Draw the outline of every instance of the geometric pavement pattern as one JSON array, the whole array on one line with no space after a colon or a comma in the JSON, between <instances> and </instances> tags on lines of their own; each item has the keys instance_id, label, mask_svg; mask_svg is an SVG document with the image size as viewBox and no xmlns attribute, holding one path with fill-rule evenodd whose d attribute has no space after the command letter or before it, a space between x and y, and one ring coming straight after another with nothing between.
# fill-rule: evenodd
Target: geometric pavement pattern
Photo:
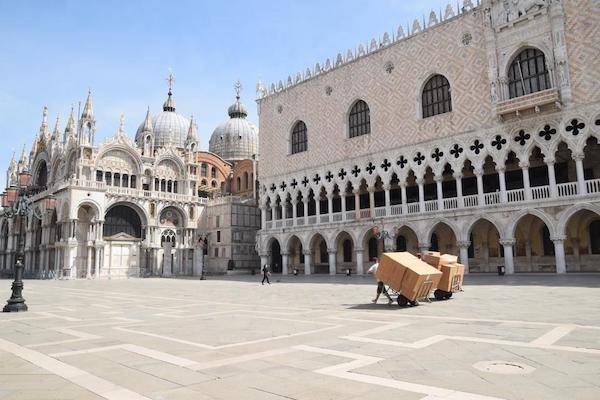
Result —
<instances>
[{"instance_id":1,"label":"geometric pavement pattern","mask_svg":"<svg viewBox=\"0 0 600 400\"><path fill-rule=\"evenodd\" d=\"M407 399L595 399L600 398L600 312L598 308L600 275L494 277L468 275L463 291L448 301L427 303L409 308L370 303L375 287L370 277L273 277L281 281L262 287L254 276L215 278L206 281L146 279L115 281L26 281L24 294L31 311L20 314L0 313L0 399L308 399L365 399L387 397ZM499 365L506 369L484 370L481 365ZM0 281L7 294L10 281Z\"/></svg>"}]
</instances>

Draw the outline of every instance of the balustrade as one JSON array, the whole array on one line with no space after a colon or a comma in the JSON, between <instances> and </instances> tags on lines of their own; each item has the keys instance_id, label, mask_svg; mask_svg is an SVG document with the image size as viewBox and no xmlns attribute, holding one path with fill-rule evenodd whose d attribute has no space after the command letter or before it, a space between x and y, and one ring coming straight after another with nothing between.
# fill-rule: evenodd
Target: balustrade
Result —
<instances>
[{"instance_id":1,"label":"balustrade","mask_svg":"<svg viewBox=\"0 0 600 400\"><path fill-rule=\"evenodd\" d=\"M519 189L507 190L507 200L509 203L514 202L521 202L525 200L525 192L523 188Z\"/></svg>"},{"instance_id":2,"label":"balustrade","mask_svg":"<svg viewBox=\"0 0 600 400\"><path fill-rule=\"evenodd\" d=\"M286 227L290 227L293 226L294 221L293 218L289 218L285 220L285 225Z\"/></svg>"},{"instance_id":3,"label":"balustrade","mask_svg":"<svg viewBox=\"0 0 600 400\"><path fill-rule=\"evenodd\" d=\"M275 223L275 228L281 228L283 225L283 220L276 220Z\"/></svg>"},{"instance_id":4,"label":"balustrade","mask_svg":"<svg viewBox=\"0 0 600 400\"><path fill-rule=\"evenodd\" d=\"M463 197L463 201L464 207L476 207L478 204L478 195L476 194L472 195L468 195Z\"/></svg>"},{"instance_id":5,"label":"balustrade","mask_svg":"<svg viewBox=\"0 0 600 400\"><path fill-rule=\"evenodd\" d=\"M408 203L407 206L407 210L408 214L412 214L419 213L420 211L419 203L415 202L413 203Z\"/></svg>"},{"instance_id":6,"label":"balustrade","mask_svg":"<svg viewBox=\"0 0 600 400\"><path fill-rule=\"evenodd\" d=\"M548 186L538 186L534 187L531 187L532 199L532 200L536 200L550 198L550 187Z\"/></svg>"},{"instance_id":7,"label":"balustrade","mask_svg":"<svg viewBox=\"0 0 600 400\"><path fill-rule=\"evenodd\" d=\"M327 214L323 215L320 215L320 223L328 223L329 221L329 215Z\"/></svg>"},{"instance_id":8,"label":"balustrade","mask_svg":"<svg viewBox=\"0 0 600 400\"><path fill-rule=\"evenodd\" d=\"M364 210L360 210L360 217L361 219L370 218L371 216L371 210L369 209L362 209Z\"/></svg>"},{"instance_id":9,"label":"balustrade","mask_svg":"<svg viewBox=\"0 0 600 400\"><path fill-rule=\"evenodd\" d=\"M425 212L437 211L438 209L438 203L436 198L435 200L431 200L427 201L424 202L425 208Z\"/></svg>"},{"instance_id":10,"label":"balustrade","mask_svg":"<svg viewBox=\"0 0 600 400\"><path fill-rule=\"evenodd\" d=\"M391 215L402 215L402 205L400 204L398 205L392 205L390 208Z\"/></svg>"},{"instance_id":11,"label":"balustrade","mask_svg":"<svg viewBox=\"0 0 600 400\"><path fill-rule=\"evenodd\" d=\"M452 209L457 209L458 207L458 198L448 198L443 200L443 206L445 210Z\"/></svg>"},{"instance_id":12,"label":"balustrade","mask_svg":"<svg viewBox=\"0 0 600 400\"><path fill-rule=\"evenodd\" d=\"M600 191L600 179L594 179L592 180L586 180L586 185L587 193L599 193Z\"/></svg>"},{"instance_id":13,"label":"balustrade","mask_svg":"<svg viewBox=\"0 0 600 400\"><path fill-rule=\"evenodd\" d=\"M500 202L500 192L491 192L489 193L485 193L484 196L484 200L486 205L490 205L499 204Z\"/></svg>"},{"instance_id":14,"label":"balustrade","mask_svg":"<svg viewBox=\"0 0 600 400\"><path fill-rule=\"evenodd\" d=\"M558 197L567 197L577 195L577 182L569 182L565 183L557 184L557 191Z\"/></svg>"},{"instance_id":15,"label":"balustrade","mask_svg":"<svg viewBox=\"0 0 600 400\"><path fill-rule=\"evenodd\" d=\"M308 224L311 225L315 225L317 222L317 217L313 215L314 216L309 216L308 219Z\"/></svg>"},{"instance_id":16,"label":"balustrade","mask_svg":"<svg viewBox=\"0 0 600 400\"><path fill-rule=\"evenodd\" d=\"M297 226L303 226L305 225L305 221L304 217L299 217L296 222Z\"/></svg>"},{"instance_id":17,"label":"balustrade","mask_svg":"<svg viewBox=\"0 0 600 400\"><path fill-rule=\"evenodd\" d=\"M346 216L346 220L354 220L356 219L356 215L355 211L347 211L345 215Z\"/></svg>"},{"instance_id":18,"label":"balustrade","mask_svg":"<svg viewBox=\"0 0 600 400\"><path fill-rule=\"evenodd\" d=\"M333 222L338 222L342 221L342 213L340 212L333 214Z\"/></svg>"},{"instance_id":19,"label":"balustrade","mask_svg":"<svg viewBox=\"0 0 600 400\"><path fill-rule=\"evenodd\" d=\"M386 215L386 207L377 207L379 208L375 208L375 217L385 217Z\"/></svg>"}]
</instances>

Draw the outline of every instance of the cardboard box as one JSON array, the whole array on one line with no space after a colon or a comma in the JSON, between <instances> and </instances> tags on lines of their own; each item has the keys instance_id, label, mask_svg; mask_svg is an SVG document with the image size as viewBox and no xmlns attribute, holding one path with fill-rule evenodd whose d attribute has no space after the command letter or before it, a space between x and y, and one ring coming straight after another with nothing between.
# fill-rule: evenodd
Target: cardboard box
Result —
<instances>
[{"instance_id":1,"label":"cardboard box","mask_svg":"<svg viewBox=\"0 0 600 400\"><path fill-rule=\"evenodd\" d=\"M442 274L439 284L437 286L438 289L448 292L454 292L456 288L452 286L456 277L459 287L463 285L462 284L464 273L464 265L456 263L457 264L442 264L440 267Z\"/></svg>"},{"instance_id":2,"label":"cardboard box","mask_svg":"<svg viewBox=\"0 0 600 400\"><path fill-rule=\"evenodd\" d=\"M402 294L410 300L416 300L420 290L424 282L428 281L432 281L432 288L436 288L443 273L406 251L396 253L383 253L376 275L378 279Z\"/></svg>"},{"instance_id":3,"label":"cardboard box","mask_svg":"<svg viewBox=\"0 0 600 400\"><path fill-rule=\"evenodd\" d=\"M458 262L458 256L449 254L442 254L440 258L440 265L443 264L453 264Z\"/></svg>"},{"instance_id":4,"label":"cardboard box","mask_svg":"<svg viewBox=\"0 0 600 400\"><path fill-rule=\"evenodd\" d=\"M440 268L441 264L452 264L458 262L458 257L454 255L448 254L441 254L438 252L429 251L422 255L421 259L426 262L430 265L438 269Z\"/></svg>"}]
</instances>

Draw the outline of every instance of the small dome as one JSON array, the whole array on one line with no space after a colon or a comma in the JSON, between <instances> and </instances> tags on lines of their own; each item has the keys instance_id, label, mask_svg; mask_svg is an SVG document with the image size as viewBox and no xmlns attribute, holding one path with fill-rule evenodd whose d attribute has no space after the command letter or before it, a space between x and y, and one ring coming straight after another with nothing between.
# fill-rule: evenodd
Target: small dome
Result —
<instances>
[{"instance_id":1,"label":"small dome","mask_svg":"<svg viewBox=\"0 0 600 400\"><path fill-rule=\"evenodd\" d=\"M159 147L165 146L171 144L179 148L184 148L186 139L190 125L189 119L175 112L175 103L172 97L171 90L169 90L168 96L163 106L164 111L151 118L152 133L154 136L154 146ZM135 140L138 146L143 146L143 140L145 125L144 122L138 127Z\"/></svg>"},{"instance_id":2,"label":"small dome","mask_svg":"<svg viewBox=\"0 0 600 400\"><path fill-rule=\"evenodd\" d=\"M238 91L235 103L228 108L228 112L230 119L222 123L214 130L209 143L209 151L218 155L225 160L230 161L249 159L258 152L258 128L246 119L247 115L247 108L240 102L239 91L239 87L235 86Z\"/></svg>"}]
</instances>

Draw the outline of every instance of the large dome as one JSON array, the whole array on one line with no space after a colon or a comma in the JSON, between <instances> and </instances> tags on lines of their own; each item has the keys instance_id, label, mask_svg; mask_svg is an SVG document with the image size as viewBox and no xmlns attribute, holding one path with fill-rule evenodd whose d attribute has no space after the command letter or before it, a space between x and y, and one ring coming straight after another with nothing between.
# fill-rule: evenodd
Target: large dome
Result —
<instances>
[{"instance_id":1,"label":"large dome","mask_svg":"<svg viewBox=\"0 0 600 400\"><path fill-rule=\"evenodd\" d=\"M246 159L250 159L258 153L258 128L247 120L247 112L245 106L240 102L239 91L235 103L229 107L228 112L230 119L222 123L214 130L209 143L209 151L218 155L222 158L228 161L233 161Z\"/></svg>"},{"instance_id":2,"label":"large dome","mask_svg":"<svg viewBox=\"0 0 600 400\"><path fill-rule=\"evenodd\" d=\"M165 146L171 144L180 148L184 148L186 139L190 124L189 119L175 112L175 103L172 97L171 91L169 89L168 97L163 106L163 111L151 118L152 132L154 136L154 145L158 147ZM139 146L143 146L143 138L145 123L143 122L139 127L136 134L136 142Z\"/></svg>"}]
</instances>

